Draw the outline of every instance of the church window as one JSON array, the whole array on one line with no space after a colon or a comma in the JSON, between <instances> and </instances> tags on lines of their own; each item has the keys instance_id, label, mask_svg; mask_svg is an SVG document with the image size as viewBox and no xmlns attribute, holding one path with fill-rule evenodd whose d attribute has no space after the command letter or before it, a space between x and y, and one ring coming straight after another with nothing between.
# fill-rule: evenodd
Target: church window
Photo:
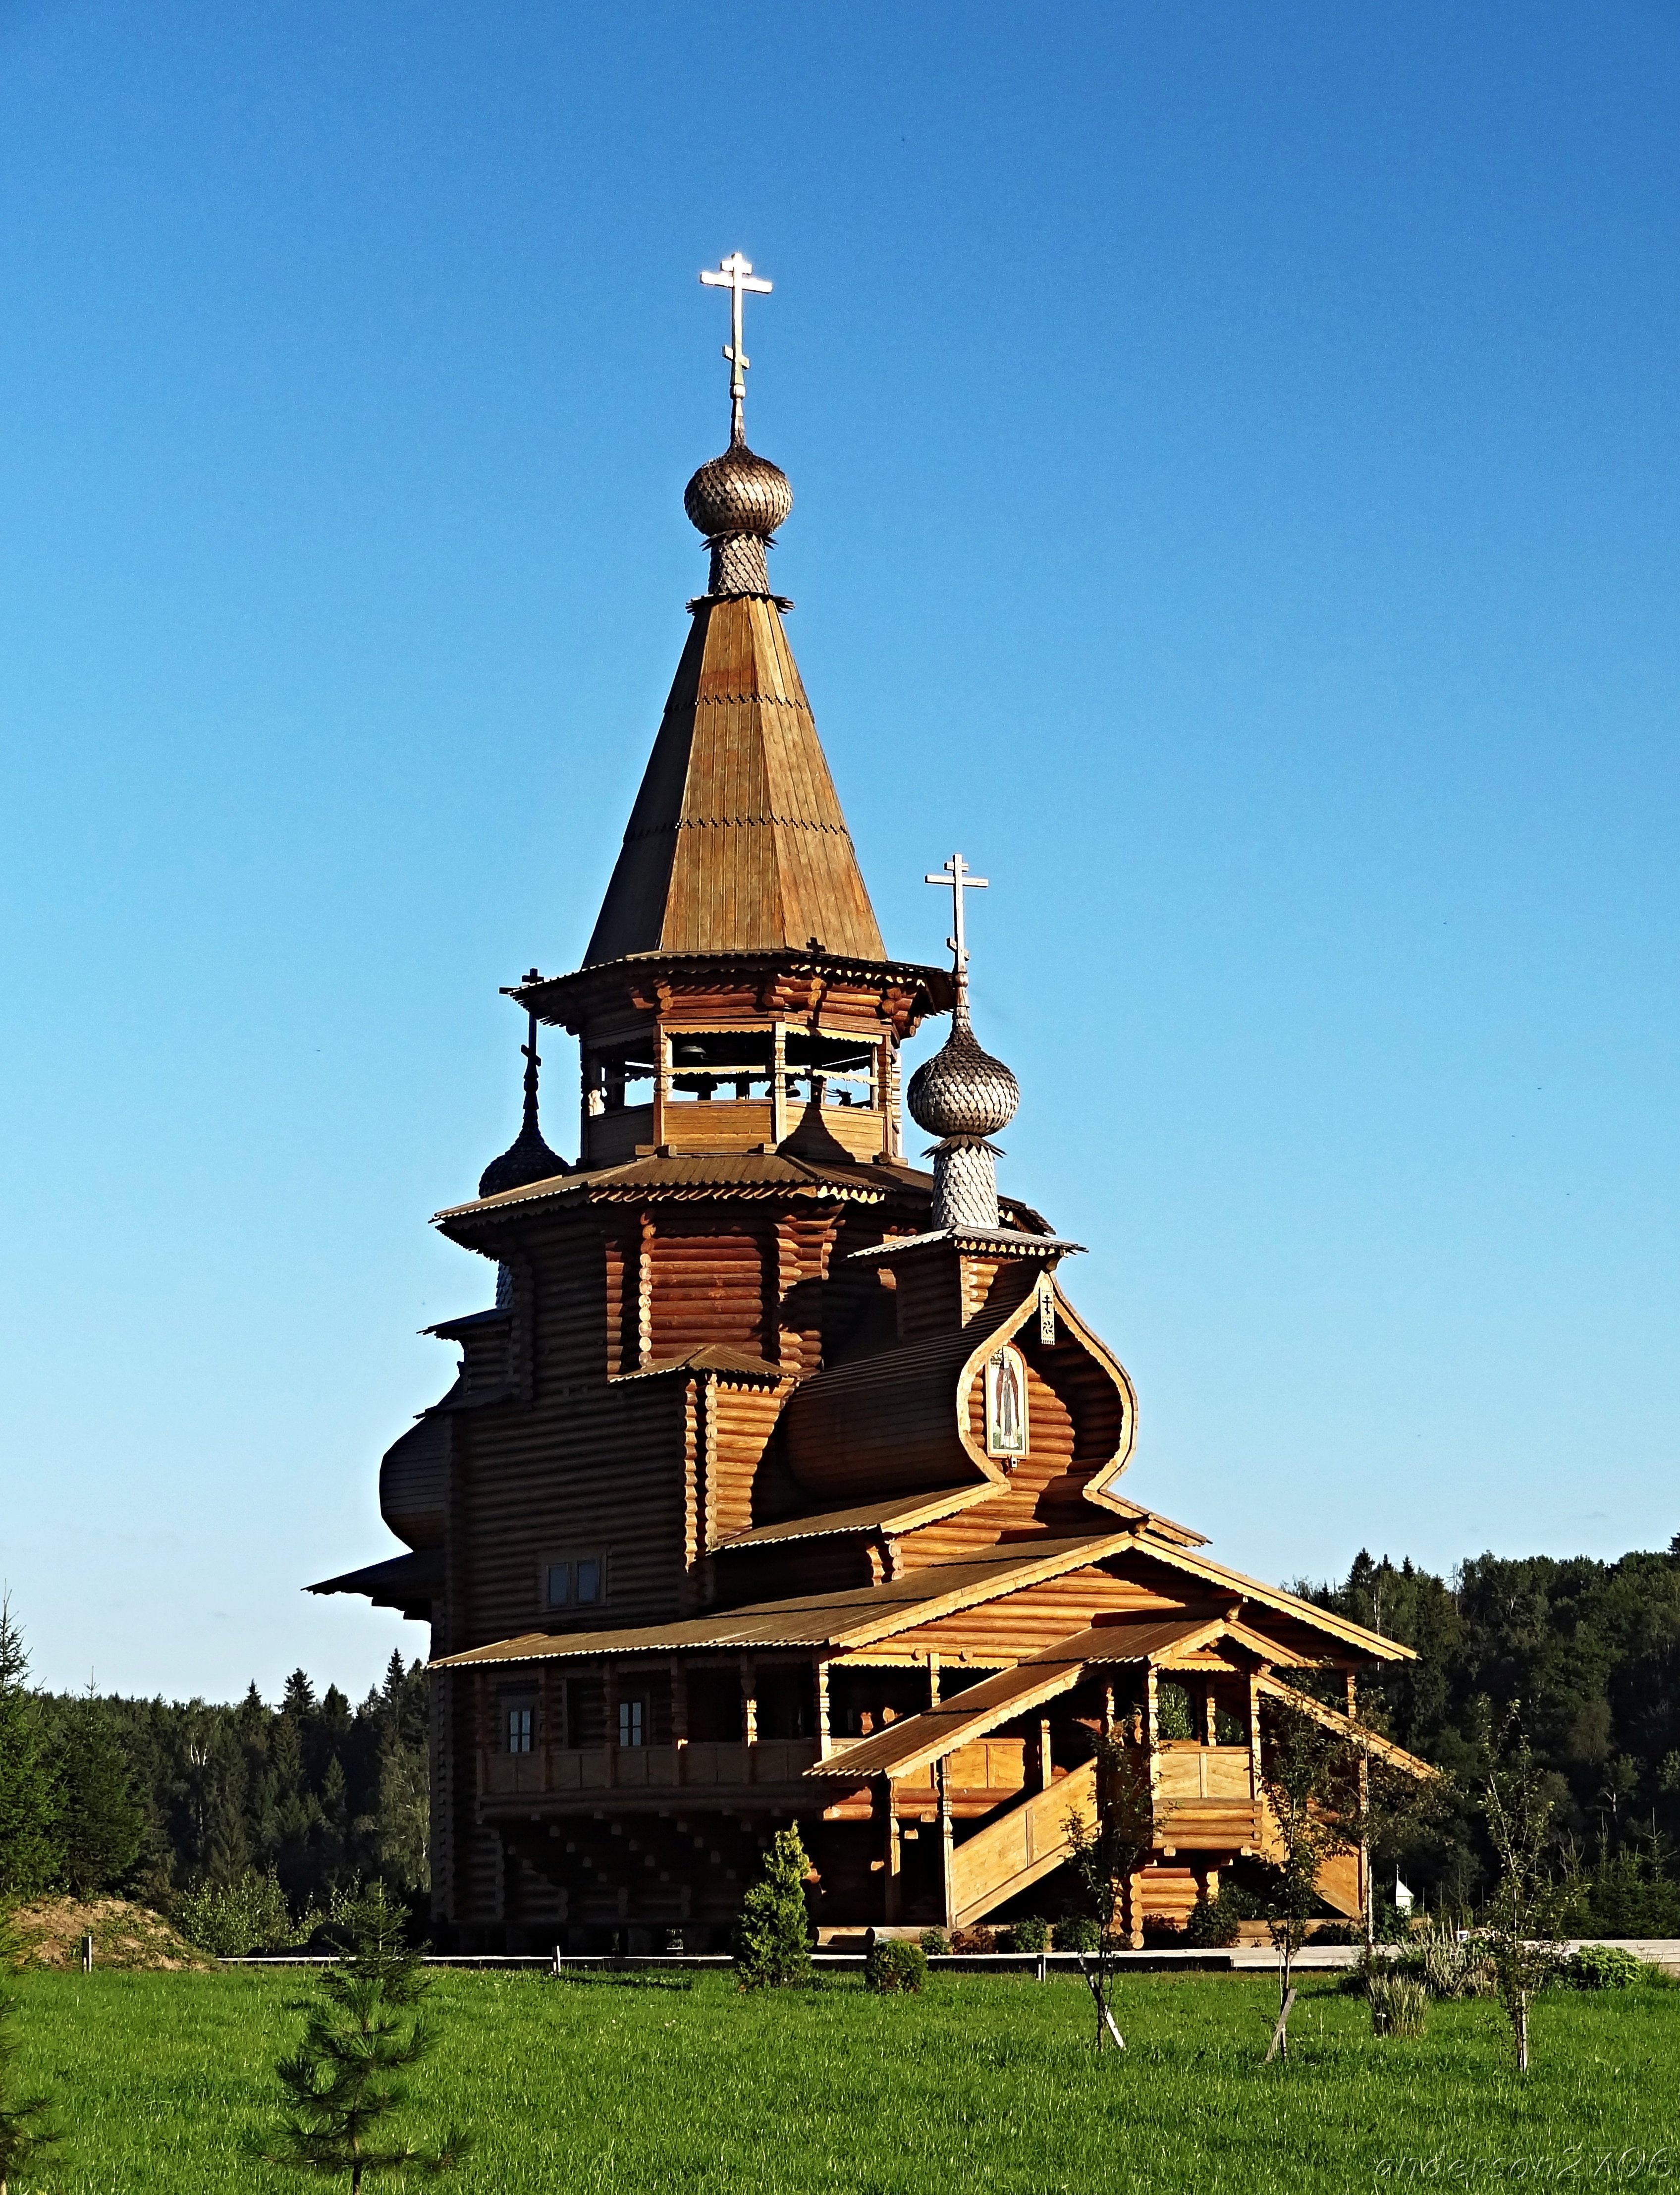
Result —
<instances>
[{"instance_id":1,"label":"church window","mask_svg":"<svg viewBox=\"0 0 1680 2195\"><path fill-rule=\"evenodd\" d=\"M645 1702L639 1698L624 1698L618 1702L618 1743L621 1748L641 1747L644 1742L645 1714Z\"/></svg>"},{"instance_id":2,"label":"church window","mask_svg":"<svg viewBox=\"0 0 1680 2195\"><path fill-rule=\"evenodd\" d=\"M534 1708L526 1702L509 1706L506 1710L506 1744L509 1754L529 1754L532 1749L535 1715Z\"/></svg>"},{"instance_id":3,"label":"church window","mask_svg":"<svg viewBox=\"0 0 1680 2195\"><path fill-rule=\"evenodd\" d=\"M1007 1343L989 1357L985 1372L986 1442L987 1455L1003 1458L1021 1457L1028 1453L1028 1420L1025 1363L1019 1351Z\"/></svg>"},{"instance_id":4,"label":"church window","mask_svg":"<svg viewBox=\"0 0 1680 2195\"><path fill-rule=\"evenodd\" d=\"M605 1562L600 1553L548 1558L543 1568L544 1600L548 1609L590 1608L605 1600Z\"/></svg>"}]
</instances>

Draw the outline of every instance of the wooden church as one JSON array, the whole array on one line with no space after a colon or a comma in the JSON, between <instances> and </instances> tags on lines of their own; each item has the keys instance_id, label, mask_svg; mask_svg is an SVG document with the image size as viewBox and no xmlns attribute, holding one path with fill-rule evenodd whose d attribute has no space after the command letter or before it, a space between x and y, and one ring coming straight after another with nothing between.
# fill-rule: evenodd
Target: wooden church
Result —
<instances>
[{"instance_id":1,"label":"wooden church","mask_svg":"<svg viewBox=\"0 0 1680 2195\"><path fill-rule=\"evenodd\" d=\"M359 1593L432 1625L434 1932L462 1949L702 1949L721 1944L770 1836L796 1822L812 1860L820 1931L967 1926L1063 1910L1069 1814L1095 1815L1094 1731L1120 1728L1145 1752L1155 1809L1155 1851L1128 1898L1131 1933L1177 1921L1272 1842L1260 1772L1273 1702L1302 1668L1353 1672L1407 1650L1211 1559L1204 1536L1125 1497L1136 1403L1125 1369L1063 1292L1073 1243L997 1187L992 1144L1020 1102L1015 1078L975 1040L968 1013L962 861L946 865L957 917L952 968L894 959L882 939L767 570L767 548L793 504L788 478L745 441L740 300L762 284L738 255L709 279L734 293L733 436L685 493L711 566L600 914L578 969L512 988L529 1021L521 1132L437 1226L495 1269L495 1305L431 1329L461 1357L454 1383L383 1460L383 1516L408 1551L312 1589ZM578 1039L582 1079L576 1163L553 1151L538 1124L538 1024ZM950 1015L950 1036L910 1082L908 1112L932 1144L930 1172L902 1149L900 1048L928 1017ZM1351 1857L1321 1878L1327 1908L1357 1914L1366 1887Z\"/></svg>"}]
</instances>

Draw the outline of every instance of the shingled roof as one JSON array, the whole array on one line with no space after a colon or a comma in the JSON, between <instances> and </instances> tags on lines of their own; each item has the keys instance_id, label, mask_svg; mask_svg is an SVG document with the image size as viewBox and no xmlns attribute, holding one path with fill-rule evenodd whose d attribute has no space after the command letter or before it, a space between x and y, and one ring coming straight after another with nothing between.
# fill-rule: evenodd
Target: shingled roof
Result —
<instances>
[{"instance_id":1,"label":"shingled roof","mask_svg":"<svg viewBox=\"0 0 1680 2195\"><path fill-rule=\"evenodd\" d=\"M636 954L803 950L815 938L825 951L879 964L888 958L776 602L766 597L735 596L700 602L585 959L587 967Z\"/></svg>"}]
</instances>

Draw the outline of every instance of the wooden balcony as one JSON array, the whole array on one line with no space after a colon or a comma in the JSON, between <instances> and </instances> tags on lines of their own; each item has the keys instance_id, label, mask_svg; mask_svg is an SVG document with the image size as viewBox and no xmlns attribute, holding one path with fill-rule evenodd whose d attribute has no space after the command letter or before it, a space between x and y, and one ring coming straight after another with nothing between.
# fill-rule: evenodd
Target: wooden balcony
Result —
<instances>
[{"instance_id":1,"label":"wooden balcony","mask_svg":"<svg viewBox=\"0 0 1680 2195\"><path fill-rule=\"evenodd\" d=\"M478 1774L478 1795L487 1800L565 1798L611 1791L716 1790L796 1783L819 1752L814 1738L737 1743L696 1743L638 1747L538 1748L525 1754L480 1750Z\"/></svg>"}]
</instances>

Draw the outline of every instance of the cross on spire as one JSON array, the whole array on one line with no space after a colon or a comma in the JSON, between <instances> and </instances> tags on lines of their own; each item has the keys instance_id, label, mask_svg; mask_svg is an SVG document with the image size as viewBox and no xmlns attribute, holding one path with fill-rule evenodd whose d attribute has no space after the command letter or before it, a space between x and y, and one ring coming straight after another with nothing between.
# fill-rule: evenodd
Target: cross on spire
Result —
<instances>
[{"instance_id":1,"label":"cross on spire","mask_svg":"<svg viewBox=\"0 0 1680 2195\"><path fill-rule=\"evenodd\" d=\"M732 441L744 442L745 372L751 366L744 348L744 299L746 293L769 294L774 287L769 280L753 276L751 264L737 251L722 261L717 270L703 269L699 276L703 285L730 290L732 296L732 342L722 348L722 355L731 363Z\"/></svg>"},{"instance_id":2,"label":"cross on spire","mask_svg":"<svg viewBox=\"0 0 1680 2195\"><path fill-rule=\"evenodd\" d=\"M961 852L956 853L944 863L941 873L926 874L923 883L948 889L952 895L954 933L946 942L955 957L955 972L960 987L966 984L968 954L965 942L965 913L964 895L968 889L988 889L989 880L975 876L969 868Z\"/></svg>"}]
</instances>

